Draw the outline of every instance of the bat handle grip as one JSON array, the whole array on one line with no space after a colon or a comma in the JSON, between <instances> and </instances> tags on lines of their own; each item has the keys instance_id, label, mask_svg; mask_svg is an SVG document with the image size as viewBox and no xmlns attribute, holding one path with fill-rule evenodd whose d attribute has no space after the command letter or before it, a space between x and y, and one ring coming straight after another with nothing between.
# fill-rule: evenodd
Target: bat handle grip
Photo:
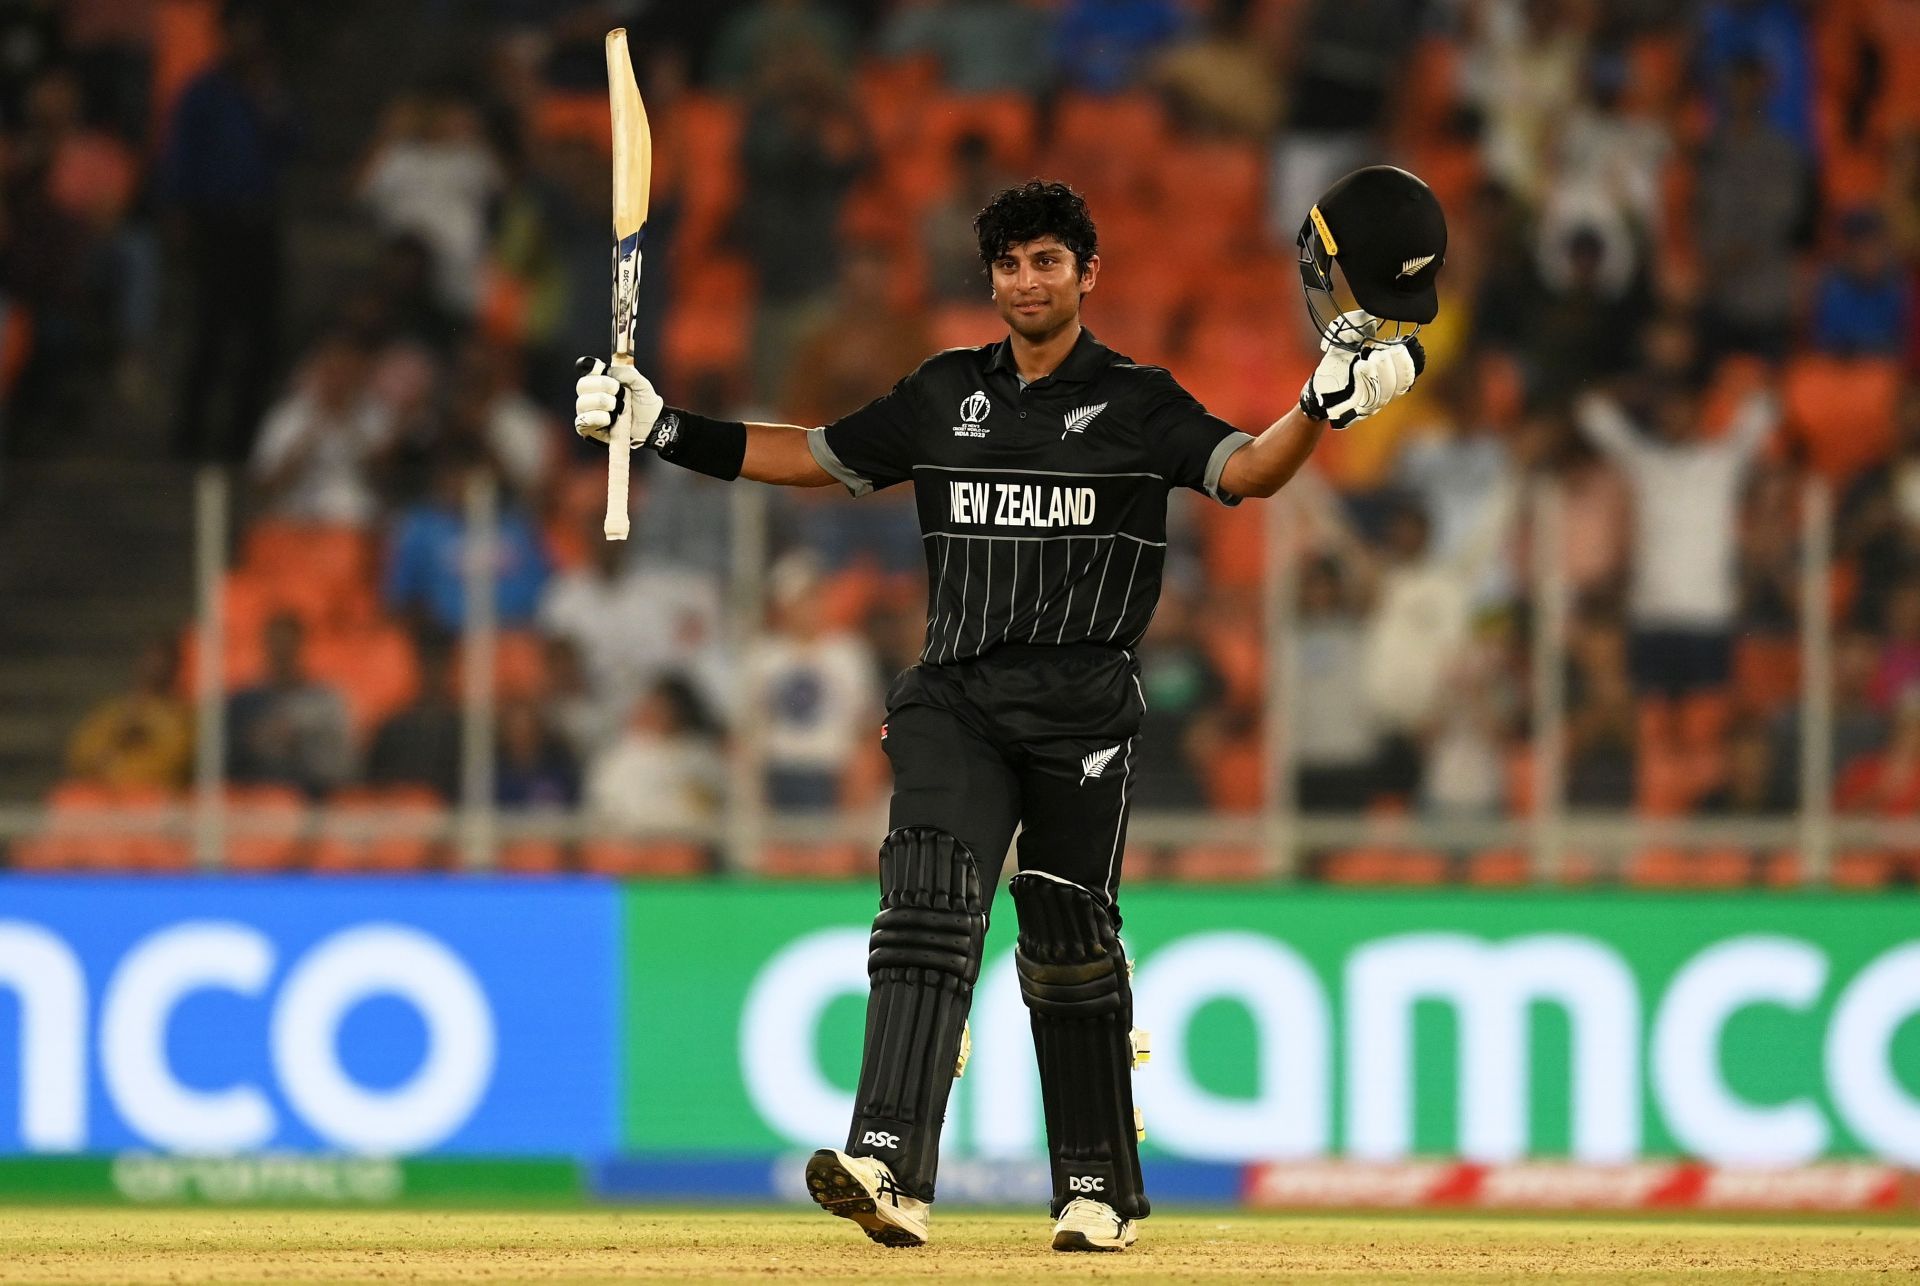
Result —
<instances>
[{"instance_id":1,"label":"bat handle grip","mask_svg":"<svg viewBox=\"0 0 1920 1286\"><path fill-rule=\"evenodd\" d=\"M631 454L631 441L628 418L623 416L613 426L609 438L609 465L607 499L603 528L606 539L614 541L625 541L630 533L629 505ZM614 365L634 365L631 354L615 354L611 360Z\"/></svg>"}]
</instances>

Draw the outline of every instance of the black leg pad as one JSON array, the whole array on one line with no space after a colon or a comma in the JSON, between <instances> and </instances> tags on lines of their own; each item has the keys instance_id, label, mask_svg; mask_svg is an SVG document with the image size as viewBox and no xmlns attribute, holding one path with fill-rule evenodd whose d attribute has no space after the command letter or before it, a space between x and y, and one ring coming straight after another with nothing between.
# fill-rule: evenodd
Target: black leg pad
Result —
<instances>
[{"instance_id":1,"label":"black leg pad","mask_svg":"<svg viewBox=\"0 0 1920 1286\"><path fill-rule=\"evenodd\" d=\"M1141 1218L1150 1213L1139 1166L1132 1092L1132 1000L1125 955L1106 902L1084 887L1041 872L1028 871L1015 875L1009 884L1019 923L1016 963L1023 996L1031 1012L1052 1163L1055 1217L1074 1198L1083 1196L1102 1201L1127 1218Z\"/></svg>"},{"instance_id":2,"label":"black leg pad","mask_svg":"<svg viewBox=\"0 0 1920 1286\"><path fill-rule=\"evenodd\" d=\"M870 990L862 1067L847 1152L886 1160L903 1192L932 1201L940 1133L960 1051L963 1031L981 963L986 918L976 863L967 847L951 835L933 828L909 827L891 832L880 849L881 907L870 938Z\"/></svg>"}]
</instances>

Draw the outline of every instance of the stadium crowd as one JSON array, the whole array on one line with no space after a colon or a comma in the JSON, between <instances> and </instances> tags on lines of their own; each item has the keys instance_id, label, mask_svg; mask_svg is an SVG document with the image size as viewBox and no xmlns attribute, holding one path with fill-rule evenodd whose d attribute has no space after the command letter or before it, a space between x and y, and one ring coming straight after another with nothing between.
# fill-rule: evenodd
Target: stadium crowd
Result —
<instances>
[{"instance_id":1,"label":"stadium crowd","mask_svg":"<svg viewBox=\"0 0 1920 1286\"><path fill-rule=\"evenodd\" d=\"M158 390L179 456L228 464L246 484L248 521L226 594L230 778L306 800L457 799L466 483L479 471L498 482L499 804L584 807L612 829L711 823L727 797L726 741L756 726L769 804L791 812L871 808L887 789L875 733L886 678L917 656L924 590L910 496L777 495L763 624L748 638L730 629L728 492L639 456L632 542L598 537L605 464L564 425L575 355L606 348L608 140L600 35L621 20L633 30L656 149L640 360L671 401L731 416L820 424L871 399L935 348L996 338L969 218L996 187L1038 172L1073 182L1093 203L1105 268L1086 315L1103 341L1173 372L1217 413L1255 432L1291 404L1311 362L1291 243L1312 198L1353 166L1388 159L1425 176L1447 207L1452 235L1427 377L1403 405L1325 443L1294 491L1294 538L1274 546L1259 511L1176 498L1167 594L1141 656L1149 707L1137 807L1250 813L1268 797L1261 591L1268 557L1298 560L1293 794L1305 812L1501 818L1531 807L1531 484L1551 479L1564 497L1568 805L1657 816L1777 817L1799 805L1800 511L1812 479L1835 496L1833 779L1841 811L1910 817L1920 802L1920 3L1902 0L774 0L538 6L506 0L420 4L466 56L394 86L346 173L361 270L316 284L287 244L286 178L313 132L282 71L303 56L270 4L68 2L0 8L0 435L29 451L75 369L107 365L130 398ZM170 640L73 735L70 787L178 793L191 769L190 662ZM189 283L179 361L160 369L155 300L167 270ZM289 319L290 282L328 300L321 316ZM1892 860L1866 869L1866 882L1919 875Z\"/></svg>"}]
</instances>

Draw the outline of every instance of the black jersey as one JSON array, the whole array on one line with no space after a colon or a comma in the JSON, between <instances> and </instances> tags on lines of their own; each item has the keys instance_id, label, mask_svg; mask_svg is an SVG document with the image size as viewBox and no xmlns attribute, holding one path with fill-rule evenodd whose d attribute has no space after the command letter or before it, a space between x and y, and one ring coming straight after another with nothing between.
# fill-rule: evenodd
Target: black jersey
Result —
<instances>
[{"instance_id":1,"label":"black jersey","mask_svg":"<svg viewBox=\"0 0 1920 1286\"><path fill-rule=\"evenodd\" d=\"M1164 368L1139 365L1105 347L1085 330L1055 373L1022 387L1008 341L934 355L877 401L809 434L812 457L856 496L910 479L914 486L929 575L929 617L923 661L942 665L986 654L1002 643L1135 645L1144 634L1159 596L1165 560L1167 497L1176 485L1197 489L1231 506L1238 501L1218 488L1225 461L1251 437L1208 413Z\"/></svg>"}]
</instances>

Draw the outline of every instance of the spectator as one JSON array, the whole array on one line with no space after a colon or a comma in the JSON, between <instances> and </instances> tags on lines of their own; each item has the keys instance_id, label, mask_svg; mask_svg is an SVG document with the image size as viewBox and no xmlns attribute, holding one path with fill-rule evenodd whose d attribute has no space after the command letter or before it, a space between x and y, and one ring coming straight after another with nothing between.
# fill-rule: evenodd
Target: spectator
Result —
<instances>
[{"instance_id":1,"label":"spectator","mask_svg":"<svg viewBox=\"0 0 1920 1286\"><path fill-rule=\"evenodd\" d=\"M1814 57L1802 8L1792 0L1714 0L1700 11L1698 60L1701 83L1714 90L1727 83L1727 76L1751 65L1766 73L1760 110L1770 126L1808 154L1814 149L1813 117ZM1717 103L1722 121L1740 110L1737 89Z\"/></svg>"},{"instance_id":2,"label":"spectator","mask_svg":"<svg viewBox=\"0 0 1920 1286\"><path fill-rule=\"evenodd\" d=\"M360 180L359 193L384 235L416 235L431 251L438 299L456 315L471 316L476 306L491 206L503 182L499 166L486 142L477 110L457 95L439 90L401 96L388 105Z\"/></svg>"},{"instance_id":3,"label":"spectator","mask_svg":"<svg viewBox=\"0 0 1920 1286\"><path fill-rule=\"evenodd\" d=\"M1891 727L1886 708L1875 700L1875 682L1881 657L1881 642L1870 633L1854 629L1841 634L1833 648L1832 728L1828 771L1837 782L1847 765L1885 748ZM1802 740L1802 710L1796 701L1774 714L1769 730L1774 780L1770 795L1784 807L1797 806L1800 796Z\"/></svg>"},{"instance_id":4,"label":"spectator","mask_svg":"<svg viewBox=\"0 0 1920 1286\"><path fill-rule=\"evenodd\" d=\"M577 802L580 794L579 764L564 740L545 723L538 704L523 700L507 702L500 710L495 770L496 802L504 807L519 809L568 807Z\"/></svg>"},{"instance_id":5,"label":"spectator","mask_svg":"<svg viewBox=\"0 0 1920 1286\"><path fill-rule=\"evenodd\" d=\"M171 639L151 644L142 654L136 666L132 690L99 703L76 728L69 741L67 761L69 775L121 788L134 787L176 791L187 785L193 765L193 711L178 693L179 648Z\"/></svg>"},{"instance_id":6,"label":"spectator","mask_svg":"<svg viewBox=\"0 0 1920 1286\"><path fill-rule=\"evenodd\" d=\"M1172 0L1067 0L1058 18L1053 40L1055 73L1065 86L1097 94L1113 94L1128 88L1157 51L1177 35L1183 23L1180 7Z\"/></svg>"},{"instance_id":7,"label":"spectator","mask_svg":"<svg viewBox=\"0 0 1920 1286\"><path fill-rule=\"evenodd\" d=\"M467 483L481 466L471 443L451 442L437 461L429 497L401 513L396 524L386 577L385 600L389 609L452 635L466 628L466 559L470 538L465 511ZM509 501L500 508L495 536L494 603L496 622L505 629L532 622L549 567L538 532L520 509Z\"/></svg>"},{"instance_id":8,"label":"spectator","mask_svg":"<svg viewBox=\"0 0 1920 1286\"><path fill-rule=\"evenodd\" d=\"M1580 91L1589 35L1579 7L1546 0L1524 0L1516 4L1473 5L1477 22L1472 38L1469 85L1487 122L1485 152L1489 170L1496 179L1524 197L1536 201L1545 195L1547 164L1558 125L1572 115Z\"/></svg>"},{"instance_id":9,"label":"spectator","mask_svg":"<svg viewBox=\"0 0 1920 1286\"><path fill-rule=\"evenodd\" d=\"M1920 811L1920 689L1909 688L1902 694L1896 706L1890 741L1882 750L1861 755L1844 769L1835 787L1835 804L1843 812L1907 817Z\"/></svg>"},{"instance_id":10,"label":"spectator","mask_svg":"<svg viewBox=\"0 0 1920 1286\"><path fill-rule=\"evenodd\" d=\"M1824 271L1817 287L1810 329L1814 346L1845 356L1898 356L1908 349L1911 307L1906 278L1896 261L1883 217L1873 209L1856 209L1842 218L1840 258Z\"/></svg>"},{"instance_id":11,"label":"spectator","mask_svg":"<svg viewBox=\"0 0 1920 1286\"><path fill-rule=\"evenodd\" d=\"M1376 782L1381 792L1410 800L1418 793L1423 774L1424 744L1434 730L1449 677L1471 638L1473 595L1509 537L1516 506L1515 490L1509 486L1485 509L1478 526L1453 554L1442 557L1432 546L1430 518L1417 503L1403 503L1389 514L1382 553L1368 558L1374 591L1362 649L1363 685L1370 722L1380 735Z\"/></svg>"},{"instance_id":12,"label":"spectator","mask_svg":"<svg viewBox=\"0 0 1920 1286\"><path fill-rule=\"evenodd\" d=\"M1800 146L1767 119L1768 74L1763 63L1743 59L1729 68L1729 101L1724 120L1709 141L1700 160L1696 188L1696 223L1705 314L1704 333L1716 351L1752 352L1777 361L1783 354L1791 331L1796 254L1809 237L1812 177Z\"/></svg>"},{"instance_id":13,"label":"spectator","mask_svg":"<svg viewBox=\"0 0 1920 1286\"><path fill-rule=\"evenodd\" d=\"M537 618L544 633L567 640L574 646L591 691L613 710L628 710L639 696L667 675L681 675L691 684L707 708L718 710L730 686L729 656L723 644L724 606L716 578L654 559L631 566L631 544L605 540L599 513L588 515L588 563L553 579L543 593Z\"/></svg>"},{"instance_id":14,"label":"spectator","mask_svg":"<svg viewBox=\"0 0 1920 1286\"><path fill-rule=\"evenodd\" d=\"M1396 466L1396 483L1414 496L1432 520L1434 552L1442 558L1454 557L1469 544L1488 505L1516 481L1515 465L1507 443L1494 424L1482 390L1480 373L1468 367L1441 383L1438 399L1441 413L1430 431L1404 444ZM1482 607L1510 598L1516 589L1512 568L1497 560L1486 583L1478 588L1475 601Z\"/></svg>"},{"instance_id":15,"label":"spectator","mask_svg":"<svg viewBox=\"0 0 1920 1286\"><path fill-rule=\"evenodd\" d=\"M480 338L471 338L462 345L453 377L453 393L448 412L447 430L451 436L466 438L480 448L522 505L537 506L550 477L558 430L553 418L530 399L518 383L515 359L496 344Z\"/></svg>"},{"instance_id":16,"label":"spectator","mask_svg":"<svg viewBox=\"0 0 1920 1286\"><path fill-rule=\"evenodd\" d=\"M1890 458L1871 467L1849 485L1841 504L1838 526L1839 554L1853 563L1859 576L1851 611L1852 622L1866 630L1876 632L1885 629L1887 600L1895 585L1920 573L1920 387L1909 388L1898 405L1895 450Z\"/></svg>"},{"instance_id":17,"label":"spectator","mask_svg":"<svg viewBox=\"0 0 1920 1286\"><path fill-rule=\"evenodd\" d=\"M1722 690L1730 676L1733 627L1738 606L1735 552L1739 501L1747 470L1779 419L1772 398L1758 393L1742 406L1732 426L1717 440L1700 437L1698 396L1685 386L1670 385L1654 392L1653 413L1658 440L1649 440L1617 402L1596 393L1578 405L1577 421L1587 436L1625 475L1633 496L1634 518L1629 612L1633 631L1632 664L1636 687L1643 694L1678 699L1694 692Z\"/></svg>"},{"instance_id":18,"label":"spectator","mask_svg":"<svg viewBox=\"0 0 1920 1286\"><path fill-rule=\"evenodd\" d=\"M1155 61L1150 79L1166 98L1173 122L1185 132L1264 143L1272 134L1280 117L1282 102L1275 50L1259 38L1249 0L1213 0L1204 8L1202 26L1188 38L1172 45Z\"/></svg>"},{"instance_id":19,"label":"spectator","mask_svg":"<svg viewBox=\"0 0 1920 1286\"><path fill-rule=\"evenodd\" d=\"M1896 586L1889 595L1887 607L1887 633L1876 669L1872 692L1876 704L1883 710L1895 710L1908 693L1920 689L1920 579L1909 579Z\"/></svg>"},{"instance_id":20,"label":"spectator","mask_svg":"<svg viewBox=\"0 0 1920 1286\"><path fill-rule=\"evenodd\" d=\"M1536 401L1562 407L1580 388L1628 371L1639 349L1639 333L1649 314L1646 282L1625 227L1606 228L1585 224L1556 228L1543 225L1539 254L1540 285L1529 302L1524 350L1529 388Z\"/></svg>"},{"instance_id":21,"label":"spectator","mask_svg":"<svg viewBox=\"0 0 1920 1286\"><path fill-rule=\"evenodd\" d=\"M1575 625L1569 640L1568 663L1565 797L1570 808L1623 809L1634 804L1638 762L1636 705L1628 665L1626 633L1612 615L1589 608Z\"/></svg>"},{"instance_id":22,"label":"spectator","mask_svg":"<svg viewBox=\"0 0 1920 1286\"><path fill-rule=\"evenodd\" d=\"M544 670L547 682L543 721L558 732L578 764L591 762L618 737L626 713L620 707L596 695L590 686L576 646L571 638L554 637L543 640Z\"/></svg>"},{"instance_id":23,"label":"spectator","mask_svg":"<svg viewBox=\"0 0 1920 1286\"><path fill-rule=\"evenodd\" d=\"M304 628L297 617L283 613L270 619L265 627L266 672L260 684L236 692L229 698L226 719L228 746L227 778L241 784L269 783L291 785L317 797L345 783L352 768L346 705L337 689L307 678L303 667Z\"/></svg>"},{"instance_id":24,"label":"spectator","mask_svg":"<svg viewBox=\"0 0 1920 1286\"><path fill-rule=\"evenodd\" d=\"M1473 635L1460 650L1446 678L1450 699L1440 704L1426 743L1420 800L1424 808L1449 817L1497 815L1506 801L1508 741L1521 703L1512 662L1512 623L1504 616L1490 616L1478 622Z\"/></svg>"},{"instance_id":25,"label":"spectator","mask_svg":"<svg viewBox=\"0 0 1920 1286\"><path fill-rule=\"evenodd\" d=\"M714 822L725 794L726 771L716 740L691 689L680 680L666 679L655 684L633 707L624 735L591 763L584 798L592 818L601 825L624 831L695 829Z\"/></svg>"},{"instance_id":26,"label":"spectator","mask_svg":"<svg viewBox=\"0 0 1920 1286\"><path fill-rule=\"evenodd\" d=\"M926 3L899 6L881 30L877 43L880 54L892 58L928 55L938 62L946 88L956 93L1011 93L1038 95L1048 88L1051 72L1047 55L1048 19L1040 9L1021 0L930 0Z\"/></svg>"},{"instance_id":27,"label":"spectator","mask_svg":"<svg viewBox=\"0 0 1920 1286\"><path fill-rule=\"evenodd\" d=\"M279 189L296 130L269 37L266 5L243 0L225 6L225 51L218 62L183 89L167 126L156 181L187 260L193 311L174 433L176 453L191 459L245 460L275 375L283 267Z\"/></svg>"},{"instance_id":28,"label":"spectator","mask_svg":"<svg viewBox=\"0 0 1920 1286\"><path fill-rule=\"evenodd\" d=\"M843 15L819 0L755 0L740 9L719 33L709 67L709 80L716 88L737 91L796 56L803 56L834 80L842 80L852 65L856 34Z\"/></svg>"},{"instance_id":29,"label":"spectator","mask_svg":"<svg viewBox=\"0 0 1920 1286\"><path fill-rule=\"evenodd\" d=\"M856 246L847 252L829 308L797 329L778 405L800 425L824 425L887 393L901 372L917 366L932 346L923 311L910 308L900 297L899 280L904 268L874 246ZM917 563L919 540L916 532L913 538ZM973 262L979 266L977 242Z\"/></svg>"},{"instance_id":30,"label":"spectator","mask_svg":"<svg viewBox=\"0 0 1920 1286\"><path fill-rule=\"evenodd\" d=\"M817 49L802 46L766 66L758 81L740 140L743 196L739 219L744 247L759 281L759 306L753 345L754 395L767 405L776 398L793 344L826 307L839 268L837 227L847 194L868 163L868 142L864 123Z\"/></svg>"},{"instance_id":31,"label":"spectator","mask_svg":"<svg viewBox=\"0 0 1920 1286\"><path fill-rule=\"evenodd\" d=\"M1192 734L1198 721L1221 702L1227 685L1197 635L1189 591L1169 578L1164 587L1152 630L1138 651L1145 712L1139 733L1137 778L1133 794L1134 807L1202 810L1208 800L1202 778L1206 766L1195 759Z\"/></svg>"},{"instance_id":32,"label":"spectator","mask_svg":"<svg viewBox=\"0 0 1920 1286\"><path fill-rule=\"evenodd\" d=\"M1419 29L1420 0L1309 0L1295 38L1286 128L1276 136L1270 214L1274 239L1290 246L1310 206L1341 176L1371 160L1371 141L1378 136Z\"/></svg>"},{"instance_id":33,"label":"spectator","mask_svg":"<svg viewBox=\"0 0 1920 1286\"><path fill-rule=\"evenodd\" d=\"M815 561L805 552L783 556L770 575L772 607L771 629L755 645L746 662L747 709L758 713L768 804L778 810L811 811L831 809L840 803L841 770L854 754L859 739L873 735L880 716L871 677L874 663L864 638L829 624L822 613L821 585Z\"/></svg>"},{"instance_id":34,"label":"spectator","mask_svg":"<svg viewBox=\"0 0 1920 1286\"><path fill-rule=\"evenodd\" d=\"M419 786L431 789L445 801L459 799L462 765L462 715L453 687L453 639L434 631L420 631L416 645L419 664L419 684L413 701L386 718L376 731L368 754L366 780L375 786Z\"/></svg>"},{"instance_id":35,"label":"spectator","mask_svg":"<svg viewBox=\"0 0 1920 1286\"><path fill-rule=\"evenodd\" d=\"M1291 639L1297 683L1290 705L1294 718L1289 731L1295 765L1297 803L1304 812L1360 812L1371 801L1377 735L1366 699L1364 655L1365 624L1353 605L1339 562L1323 558L1311 562L1301 571L1299 615Z\"/></svg>"},{"instance_id":36,"label":"spectator","mask_svg":"<svg viewBox=\"0 0 1920 1286\"><path fill-rule=\"evenodd\" d=\"M1773 760L1774 743L1761 723L1746 721L1735 726L1728 735L1728 774L1724 785L1702 797L1698 810L1709 815L1740 816L1764 816L1788 811L1786 801L1776 792L1780 777Z\"/></svg>"},{"instance_id":37,"label":"spectator","mask_svg":"<svg viewBox=\"0 0 1920 1286\"><path fill-rule=\"evenodd\" d=\"M949 192L930 206L922 221L922 239L928 261L929 285L936 299L948 303L976 304L986 311L991 293L972 221L994 194L1017 181L995 158L991 139L972 130L958 136L953 145L954 181Z\"/></svg>"},{"instance_id":38,"label":"spectator","mask_svg":"<svg viewBox=\"0 0 1920 1286\"><path fill-rule=\"evenodd\" d=\"M297 377L292 391L268 413L253 451L249 469L270 515L293 521L366 528L379 517L378 469L392 445L393 422L390 411L369 389L371 351L364 340L349 332L334 332L319 343Z\"/></svg>"}]
</instances>

